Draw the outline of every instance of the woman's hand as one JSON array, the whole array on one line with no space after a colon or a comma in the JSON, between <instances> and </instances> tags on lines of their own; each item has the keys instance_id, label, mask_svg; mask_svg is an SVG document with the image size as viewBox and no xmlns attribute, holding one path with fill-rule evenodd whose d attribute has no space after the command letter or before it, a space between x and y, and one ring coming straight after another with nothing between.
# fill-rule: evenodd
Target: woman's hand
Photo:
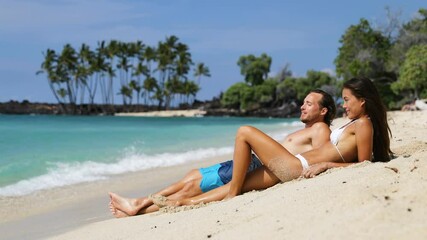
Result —
<instances>
[{"instance_id":1,"label":"woman's hand","mask_svg":"<svg viewBox=\"0 0 427 240\"><path fill-rule=\"evenodd\" d=\"M307 169L303 170L302 174L301 175L306 178L311 178L325 171L329 168L327 162L324 162L320 163L312 165Z\"/></svg>"}]
</instances>

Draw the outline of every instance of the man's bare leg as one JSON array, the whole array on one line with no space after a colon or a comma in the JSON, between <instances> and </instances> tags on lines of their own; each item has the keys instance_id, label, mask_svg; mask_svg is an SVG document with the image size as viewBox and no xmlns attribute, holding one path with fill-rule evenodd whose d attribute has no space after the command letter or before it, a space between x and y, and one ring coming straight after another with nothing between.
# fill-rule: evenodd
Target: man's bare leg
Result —
<instances>
[{"instance_id":1,"label":"man's bare leg","mask_svg":"<svg viewBox=\"0 0 427 240\"><path fill-rule=\"evenodd\" d=\"M155 195L170 196L174 199L179 199L179 198L195 196L197 194L201 191L196 182L200 183L202 177L198 169L193 169L182 179L176 183L171 185L164 189L156 193ZM114 208L121 211L130 216L136 215L143 209L153 205L153 203L150 199L146 197L136 198L126 198L111 192L109 193L111 201Z\"/></svg>"},{"instance_id":2,"label":"man's bare leg","mask_svg":"<svg viewBox=\"0 0 427 240\"><path fill-rule=\"evenodd\" d=\"M199 195L203 193L200 187L201 179L202 178L195 180L186 182L182 189L175 193L166 197L169 199L172 200L179 200L187 198L190 198ZM164 196L166 195L161 195Z\"/></svg>"},{"instance_id":3,"label":"man's bare leg","mask_svg":"<svg viewBox=\"0 0 427 240\"><path fill-rule=\"evenodd\" d=\"M111 192L109 193L110 197L111 205L115 208L113 209L119 210L127 214L128 215L132 216L137 214L139 210L145 207L152 205L152 201L149 199L145 197L141 198L126 198L114 193Z\"/></svg>"},{"instance_id":4,"label":"man's bare leg","mask_svg":"<svg viewBox=\"0 0 427 240\"><path fill-rule=\"evenodd\" d=\"M228 193L230 188L230 184L227 184L220 187L196 196L195 197L187 198L180 200L173 199L167 198L167 200L159 201L158 204L160 207L165 206L173 206L192 205L196 205L202 203L207 203L215 201L219 201L224 200ZM242 188L242 192L248 192L254 190L259 190L267 188L272 186L280 182L280 181L270 170L263 166L262 166L247 175Z\"/></svg>"}]
</instances>

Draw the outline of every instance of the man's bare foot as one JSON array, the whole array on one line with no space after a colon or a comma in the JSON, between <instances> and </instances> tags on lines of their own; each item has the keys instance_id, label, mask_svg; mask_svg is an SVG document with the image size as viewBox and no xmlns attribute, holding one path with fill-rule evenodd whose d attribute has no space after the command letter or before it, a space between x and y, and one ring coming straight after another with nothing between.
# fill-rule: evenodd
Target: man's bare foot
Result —
<instances>
[{"instance_id":1,"label":"man's bare foot","mask_svg":"<svg viewBox=\"0 0 427 240\"><path fill-rule=\"evenodd\" d=\"M136 215L141 208L144 207L141 203L141 199L136 199L126 198L122 197L117 194L110 192L111 205L113 206L116 211L119 210L126 214L130 216Z\"/></svg>"},{"instance_id":2,"label":"man's bare foot","mask_svg":"<svg viewBox=\"0 0 427 240\"><path fill-rule=\"evenodd\" d=\"M117 209L113 206L112 202L110 202L109 207L112 214L114 216L117 218L129 217L129 215L128 215L122 211Z\"/></svg>"}]
</instances>

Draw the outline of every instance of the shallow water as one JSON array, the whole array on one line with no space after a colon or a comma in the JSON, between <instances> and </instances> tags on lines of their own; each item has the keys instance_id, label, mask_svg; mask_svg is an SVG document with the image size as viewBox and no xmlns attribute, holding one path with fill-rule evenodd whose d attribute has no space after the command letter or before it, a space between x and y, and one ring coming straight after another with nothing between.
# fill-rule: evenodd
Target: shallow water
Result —
<instances>
[{"instance_id":1,"label":"shallow water","mask_svg":"<svg viewBox=\"0 0 427 240\"><path fill-rule=\"evenodd\" d=\"M74 116L42 116L0 115L0 195L9 196L27 194L37 190L56 187L107 178L111 175L163 166L169 166L230 153L232 153L234 137L239 125L252 125L266 132L276 139L281 139L287 134L303 126L298 119L235 118L231 117L175 118L137 117L120 117L104 116L100 117Z\"/></svg>"}]
</instances>

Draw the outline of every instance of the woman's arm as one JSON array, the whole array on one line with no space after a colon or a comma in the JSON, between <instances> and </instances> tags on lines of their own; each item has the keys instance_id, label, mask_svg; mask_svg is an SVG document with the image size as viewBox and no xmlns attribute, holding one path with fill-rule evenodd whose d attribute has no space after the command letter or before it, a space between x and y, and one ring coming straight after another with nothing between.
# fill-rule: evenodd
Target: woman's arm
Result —
<instances>
[{"instance_id":1,"label":"woman's arm","mask_svg":"<svg viewBox=\"0 0 427 240\"><path fill-rule=\"evenodd\" d=\"M355 163L344 163L326 162L320 162L322 163L315 164L310 166L309 168L304 170L301 175L302 176L306 178L311 178L331 168L340 167L345 167L353 164Z\"/></svg>"},{"instance_id":2,"label":"woman's arm","mask_svg":"<svg viewBox=\"0 0 427 240\"><path fill-rule=\"evenodd\" d=\"M362 162L366 160L367 160L371 161L372 157L373 147L373 127L371 121L366 117L361 117L355 124L355 133L357 149L358 162Z\"/></svg>"}]
</instances>

